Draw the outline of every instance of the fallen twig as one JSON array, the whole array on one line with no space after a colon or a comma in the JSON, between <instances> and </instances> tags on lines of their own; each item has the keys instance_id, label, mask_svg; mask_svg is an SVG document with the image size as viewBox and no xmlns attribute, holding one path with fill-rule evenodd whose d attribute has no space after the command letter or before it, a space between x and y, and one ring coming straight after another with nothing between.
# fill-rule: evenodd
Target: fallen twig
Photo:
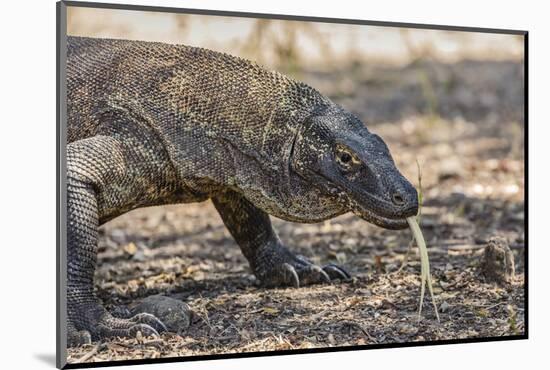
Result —
<instances>
[{"instance_id":1,"label":"fallen twig","mask_svg":"<svg viewBox=\"0 0 550 370\"><path fill-rule=\"evenodd\" d=\"M340 322L344 325L346 325L354 327L358 329L371 341L375 343L377 342L375 338L371 336L365 328L357 322L345 320L347 321L345 321Z\"/></svg>"},{"instance_id":2,"label":"fallen twig","mask_svg":"<svg viewBox=\"0 0 550 370\"><path fill-rule=\"evenodd\" d=\"M163 339L154 339L156 340L145 341L141 343L133 344L126 343L122 342L118 342L114 343L115 345L123 347L130 349L142 349L149 346L154 347L159 350L165 349L166 343Z\"/></svg>"},{"instance_id":3,"label":"fallen twig","mask_svg":"<svg viewBox=\"0 0 550 370\"><path fill-rule=\"evenodd\" d=\"M103 342L99 342L98 344L94 346L91 350L80 358L75 361L74 363L82 363L87 361L95 355L99 353L101 351L107 348L107 344Z\"/></svg>"}]
</instances>

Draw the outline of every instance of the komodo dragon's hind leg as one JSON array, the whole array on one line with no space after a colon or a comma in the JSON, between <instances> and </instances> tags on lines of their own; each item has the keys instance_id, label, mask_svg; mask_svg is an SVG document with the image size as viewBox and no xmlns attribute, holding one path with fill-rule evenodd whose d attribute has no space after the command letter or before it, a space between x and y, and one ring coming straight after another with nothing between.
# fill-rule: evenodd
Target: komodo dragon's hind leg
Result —
<instances>
[{"instance_id":1,"label":"komodo dragon's hind leg","mask_svg":"<svg viewBox=\"0 0 550 370\"><path fill-rule=\"evenodd\" d=\"M238 193L232 191L228 191L213 199L213 203L220 214L224 223L237 242L248 261L256 277L266 286L296 286L327 282L333 279L341 279L346 280L350 279L350 275L342 268L333 264L326 265L322 268L309 262L305 257L296 255L284 246L273 230L268 214L256 207Z\"/></svg>"},{"instance_id":2,"label":"komodo dragon's hind leg","mask_svg":"<svg viewBox=\"0 0 550 370\"><path fill-rule=\"evenodd\" d=\"M67 292L68 328L68 345L71 346L103 338L117 336L135 336L139 330L143 335L157 334L166 329L163 323L152 314L142 313L126 319L114 317L103 307L94 292L94 273L96 268L99 216L99 204L119 201L115 200L110 201L106 198L120 199L105 191L113 182L116 188L118 179L134 181L126 166L128 159L124 154L119 141L107 136L96 136L69 144L67 150Z\"/></svg>"}]
</instances>

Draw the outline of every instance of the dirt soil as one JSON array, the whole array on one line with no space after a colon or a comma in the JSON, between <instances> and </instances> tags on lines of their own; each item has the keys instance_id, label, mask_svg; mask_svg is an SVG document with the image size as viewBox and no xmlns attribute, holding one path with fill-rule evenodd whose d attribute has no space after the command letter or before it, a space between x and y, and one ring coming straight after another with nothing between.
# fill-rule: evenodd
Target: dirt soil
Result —
<instances>
[{"instance_id":1,"label":"dirt soil","mask_svg":"<svg viewBox=\"0 0 550 370\"><path fill-rule=\"evenodd\" d=\"M420 62L398 70L355 66L335 74L303 72L299 77L354 111L386 140L399 168L414 184L418 186L417 160L421 168L423 196L421 226L428 245L436 298L442 322L437 322L428 295L419 321L420 269L418 249L414 247L404 268L400 270L411 239L410 230L394 231L381 229L349 214L318 224L298 224L272 219L282 240L295 251L320 264L332 262L342 264L353 276L353 281L294 288L267 289L259 287L244 258L210 202L138 209L116 219L101 227L100 253L96 281L99 296L109 308L135 305L148 295L161 294L186 301L194 312L191 327L181 334L163 334L161 339L113 339L98 347L96 343L68 349L68 362L133 359L409 342L448 339L510 336L524 333L524 259L525 243L524 214L523 77L521 63L465 62L451 65ZM492 235L507 239L513 253L516 273L510 284L501 286L485 282L478 271L483 249Z\"/></svg>"}]
</instances>

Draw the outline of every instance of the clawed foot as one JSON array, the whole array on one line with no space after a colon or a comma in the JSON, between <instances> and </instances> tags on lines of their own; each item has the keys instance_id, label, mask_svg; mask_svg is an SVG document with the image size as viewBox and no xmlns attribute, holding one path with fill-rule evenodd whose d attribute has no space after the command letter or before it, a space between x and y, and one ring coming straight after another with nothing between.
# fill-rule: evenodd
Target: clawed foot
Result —
<instances>
[{"instance_id":1,"label":"clawed foot","mask_svg":"<svg viewBox=\"0 0 550 370\"><path fill-rule=\"evenodd\" d=\"M128 319L116 318L110 315L102 320L98 325L98 333L100 337L135 337L138 331L145 336L159 336L159 332L163 332L167 331L165 325L157 318L153 315L148 313L140 313Z\"/></svg>"},{"instance_id":2,"label":"clawed foot","mask_svg":"<svg viewBox=\"0 0 550 370\"><path fill-rule=\"evenodd\" d=\"M159 333L167 331L167 329L163 322L153 315L148 313L140 313L128 318L119 318L113 316L101 307L96 307L91 310L84 311L82 316L77 315L73 320L88 324L79 326L86 326L86 329L77 330L76 325L69 325L68 330L68 346L74 346L91 342L91 340L96 340L114 337L135 337L139 331L144 336L159 336Z\"/></svg>"},{"instance_id":3,"label":"clawed foot","mask_svg":"<svg viewBox=\"0 0 550 370\"><path fill-rule=\"evenodd\" d=\"M329 283L333 280L341 280L346 281L351 279L350 274L341 267L331 263L321 267L310 262L304 257L299 255L295 255L283 246L264 250L258 264L255 269L255 274L259 278L263 285L270 287L279 286L294 286L296 288L300 286L321 283Z\"/></svg>"}]
</instances>

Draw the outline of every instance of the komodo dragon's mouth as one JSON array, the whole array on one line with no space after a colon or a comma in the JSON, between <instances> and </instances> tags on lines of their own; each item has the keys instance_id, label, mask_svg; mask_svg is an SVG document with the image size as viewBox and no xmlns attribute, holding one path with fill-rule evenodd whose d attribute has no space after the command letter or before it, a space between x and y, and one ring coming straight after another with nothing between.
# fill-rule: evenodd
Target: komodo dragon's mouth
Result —
<instances>
[{"instance_id":1,"label":"komodo dragon's mouth","mask_svg":"<svg viewBox=\"0 0 550 370\"><path fill-rule=\"evenodd\" d=\"M378 215L371 211L366 209L362 209L360 210L355 210L354 213L363 219L368 222L387 229L395 230L404 229L408 228L408 224L405 218L390 218Z\"/></svg>"},{"instance_id":2,"label":"komodo dragon's mouth","mask_svg":"<svg viewBox=\"0 0 550 370\"><path fill-rule=\"evenodd\" d=\"M345 209L352 212L366 221L382 228L393 230L405 229L409 227L409 226L405 218L416 214L418 210L418 204L414 203L406 209L399 210L399 213L394 216L383 216L375 211L360 205L360 201L339 197L338 200ZM312 178L316 178L322 180L327 184L331 184L331 188L329 191L333 192L340 191L346 191L336 184L333 183L332 180L321 173L310 171L309 173ZM375 197L369 197L375 201L370 203L377 203L380 207L382 201Z\"/></svg>"},{"instance_id":3,"label":"komodo dragon's mouth","mask_svg":"<svg viewBox=\"0 0 550 370\"><path fill-rule=\"evenodd\" d=\"M409 227L406 218L411 216L415 216L418 212L418 203L416 202L411 203L405 208L393 208L391 204L375 197L369 197L370 202L359 202L355 199L351 200L350 208L356 215L369 222L383 228L392 230L405 229Z\"/></svg>"},{"instance_id":4,"label":"komodo dragon's mouth","mask_svg":"<svg viewBox=\"0 0 550 370\"><path fill-rule=\"evenodd\" d=\"M418 212L418 202L411 202L407 205L400 207L395 207L389 202L387 202L375 196L363 194L359 197L350 197L349 202L349 207L356 215L369 222L383 228L395 230L400 229L405 229L409 227L406 218L411 216L415 216Z\"/></svg>"}]
</instances>

